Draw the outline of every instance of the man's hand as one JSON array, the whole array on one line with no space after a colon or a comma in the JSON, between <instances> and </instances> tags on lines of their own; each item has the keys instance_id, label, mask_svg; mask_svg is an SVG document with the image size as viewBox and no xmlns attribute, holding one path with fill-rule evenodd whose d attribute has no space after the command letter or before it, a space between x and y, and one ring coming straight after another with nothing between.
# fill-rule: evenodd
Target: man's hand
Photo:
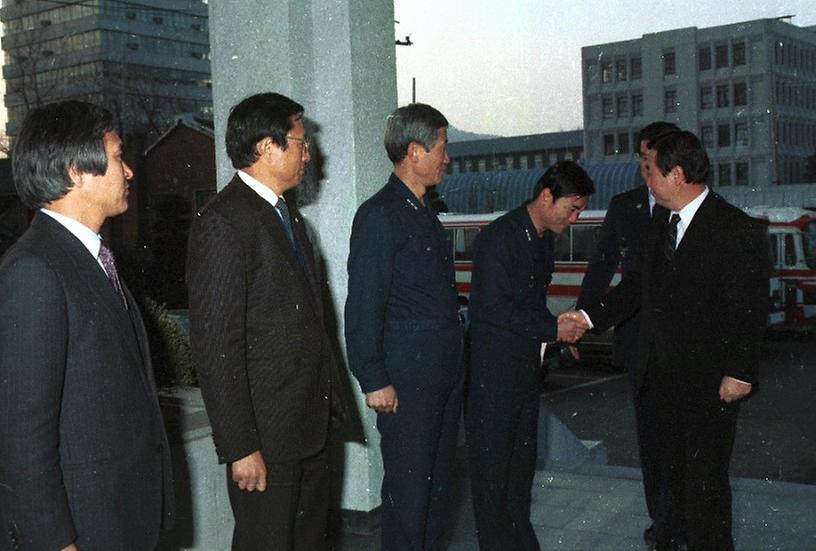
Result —
<instances>
[{"instance_id":1,"label":"man's hand","mask_svg":"<svg viewBox=\"0 0 816 551\"><path fill-rule=\"evenodd\" d=\"M247 456L232 463L231 466L232 479L236 482L241 490L254 491L256 490L260 492L265 491L267 483L266 476L266 468L260 451L258 450Z\"/></svg>"},{"instance_id":2,"label":"man's hand","mask_svg":"<svg viewBox=\"0 0 816 551\"><path fill-rule=\"evenodd\" d=\"M723 376L719 389L719 396L722 401L729 403L736 401L748 395L752 389L752 385L738 380L728 376Z\"/></svg>"},{"instance_id":3,"label":"man's hand","mask_svg":"<svg viewBox=\"0 0 816 551\"><path fill-rule=\"evenodd\" d=\"M78 551L78 550L75 544L70 544L69 546L62 548L62 550L60 551Z\"/></svg>"},{"instance_id":4,"label":"man's hand","mask_svg":"<svg viewBox=\"0 0 816 551\"><path fill-rule=\"evenodd\" d=\"M583 335L588 328L588 324L582 313L577 311L568 311L559 315L557 320L558 324L557 333L557 339L562 342L573 343L577 342Z\"/></svg>"},{"instance_id":5,"label":"man's hand","mask_svg":"<svg viewBox=\"0 0 816 551\"><path fill-rule=\"evenodd\" d=\"M366 393L366 405L371 408L380 413L396 413L398 406L398 399L396 389L392 384L378 390Z\"/></svg>"}]
</instances>

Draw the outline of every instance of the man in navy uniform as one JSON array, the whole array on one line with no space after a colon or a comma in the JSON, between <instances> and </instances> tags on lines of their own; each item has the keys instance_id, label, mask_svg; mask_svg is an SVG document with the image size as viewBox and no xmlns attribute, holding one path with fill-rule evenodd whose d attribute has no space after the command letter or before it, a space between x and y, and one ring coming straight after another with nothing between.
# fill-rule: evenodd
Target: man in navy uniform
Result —
<instances>
[{"instance_id":1,"label":"man in navy uniform","mask_svg":"<svg viewBox=\"0 0 816 551\"><path fill-rule=\"evenodd\" d=\"M425 104L413 104L397 109L387 120L384 143L395 169L385 186L360 206L353 223L348 264L349 288L345 311L345 330L349 364L366 397L366 405L378 412L377 424L381 437L384 472L382 487L382 549L403 551L441 549L448 515L445 497L450 493L461 405L462 341L452 258L443 229L426 195L427 189L440 183L449 160L446 151L448 121L439 111Z\"/></svg>"},{"instance_id":2,"label":"man in navy uniform","mask_svg":"<svg viewBox=\"0 0 816 551\"><path fill-rule=\"evenodd\" d=\"M640 169L644 184L615 196L611 200L601 228L595 252L590 259L576 306L582 308L604 296L619 265L624 279L640 268L643 247L648 233L652 216L667 217L667 211L656 203L645 183L648 173L648 144L663 133L680 130L675 124L657 120L643 128L638 135ZM632 384L637 436L647 511L653 522L644 532L645 542L654 544L654 521L657 517L658 501L668 491L664 483L661 487L657 474L660 462L657 456L656 432L659 428L654 425L654 417L644 414L639 393L634 392L637 355L637 342L640 320L638 313L617 324L614 331L613 352L613 364L626 367Z\"/></svg>"},{"instance_id":3,"label":"man in navy uniform","mask_svg":"<svg viewBox=\"0 0 816 551\"><path fill-rule=\"evenodd\" d=\"M466 413L467 440L474 508L480 550L538 550L539 546L530 521L531 492L537 456L537 422L540 399L538 385L542 343L573 342L583 334L566 318L559 322L548 309L546 296L554 268L554 236L567 230L577 219L594 190L592 181L583 169L573 161L562 161L549 168L537 183L531 201L495 220L477 236L474 246L473 277L469 309L471 316L471 356Z\"/></svg>"}]
</instances>

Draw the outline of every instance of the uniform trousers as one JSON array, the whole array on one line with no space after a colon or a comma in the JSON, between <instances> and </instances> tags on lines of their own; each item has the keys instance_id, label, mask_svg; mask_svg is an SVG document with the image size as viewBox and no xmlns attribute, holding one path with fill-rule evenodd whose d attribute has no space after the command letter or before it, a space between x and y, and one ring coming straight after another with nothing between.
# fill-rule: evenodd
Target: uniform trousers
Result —
<instances>
[{"instance_id":1,"label":"uniform trousers","mask_svg":"<svg viewBox=\"0 0 816 551\"><path fill-rule=\"evenodd\" d=\"M387 334L384 343L388 354L394 359L389 374L398 396L398 413L378 413L377 426L380 433L384 473L382 488L381 522L383 551L433 551L445 548L455 476L455 459L462 406L463 374L461 352L461 329L456 327L410 332L403 330Z\"/></svg>"}]
</instances>

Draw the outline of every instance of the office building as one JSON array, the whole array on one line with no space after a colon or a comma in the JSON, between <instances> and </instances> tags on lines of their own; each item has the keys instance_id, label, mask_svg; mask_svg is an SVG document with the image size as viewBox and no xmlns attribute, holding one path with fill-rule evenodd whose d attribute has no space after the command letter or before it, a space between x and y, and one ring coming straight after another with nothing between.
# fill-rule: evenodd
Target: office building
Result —
<instances>
[{"instance_id":1,"label":"office building","mask_svg":"<svg viewBox=\"0 0 816 551\"><path fill-rule=\"evenodd\" d=\"M447 151L451 161L447 169L448 173L496 171L547 167L556 162L567 159L580 160L583 155L583 132L579 130L572 131L483 139L448 143Z\"/></svg>"},{"instance_id":2,"label":"office building","mask_svg":"<svg viewBox=\"0 0 816 551\"><path fill-rule=\"evenodd\" d=\"M143 141L160 134L178 113L209 109L211 105L211 87L207 3L202 0L87 0L80 2L60 2L37 0L3 0L0 18L4 26L2 45L5 55L3 74L6 81L5 104L8 110L7 135L14 136L28 110L42 104L65 99L80 99L102 104L115 113L121 136L143 135Z\"/></svg>"},{"instance_id":3,"label":"office building","mask_svg":"<svg viewBox=\"0 0 816 551\"><path fill-rule=\"evenodd\" d=\"M655 120L667 120L698 134L709 153L713 166L709 184L716 186L734 185L761 188L777 184L801 183L807 179L807 159L816 153L816 27L797 27L786 18L756 20L701 29L694 27L647 34L637 39L591 46L582 48L583 91L585 140L584 154L589 164L620 162L633 159L637 152L636 134L643 126Z\"/></svg>"}]
</instances>

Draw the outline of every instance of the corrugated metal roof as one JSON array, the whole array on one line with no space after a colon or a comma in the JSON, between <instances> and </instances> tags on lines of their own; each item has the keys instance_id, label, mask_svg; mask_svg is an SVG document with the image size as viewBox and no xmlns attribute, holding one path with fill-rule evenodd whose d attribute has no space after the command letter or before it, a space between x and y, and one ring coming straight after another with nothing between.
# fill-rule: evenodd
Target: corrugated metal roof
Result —
<instances>
[{"instance_id":1,"label":"corrugated metal roof","mask_svg":"<svg viewBox=\"0 0 816 551\"><path fill-rule=\"evenodd\" d=\"M534 185L545 172L544 168L506 171L471 172L446 175L436 190L439 197L446 205L450 212L473 214L507 210L517 207L530 199ZM596 189L588 204L588 209L606 209L610 200L614 195L642 184L638 162L584 166L593 181Z\"/></svg>"}]
</instances>

